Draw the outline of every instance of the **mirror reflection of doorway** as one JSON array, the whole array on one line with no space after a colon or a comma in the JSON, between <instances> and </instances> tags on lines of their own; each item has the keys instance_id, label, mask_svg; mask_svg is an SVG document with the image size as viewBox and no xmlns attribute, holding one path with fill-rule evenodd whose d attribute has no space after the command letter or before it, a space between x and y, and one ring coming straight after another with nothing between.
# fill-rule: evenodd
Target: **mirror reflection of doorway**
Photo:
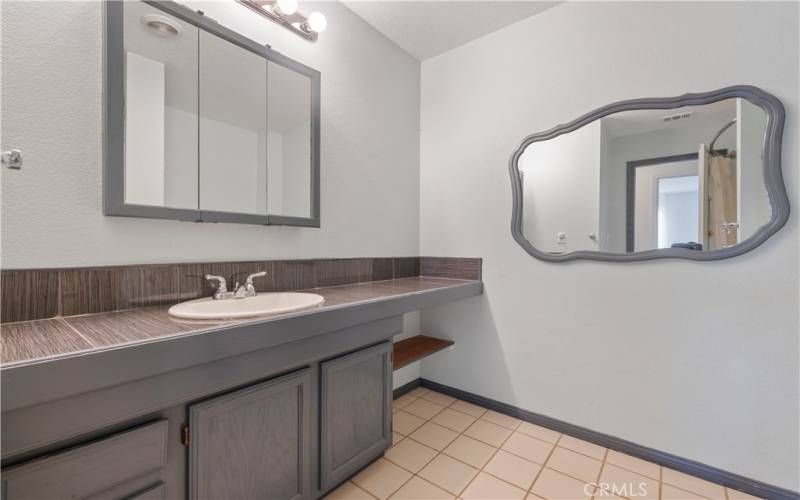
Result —
<instances>
[{"instance_id":1,"label":"mirror reflection of doorway","mask_svg":"<svg viewBox=\"0 0 800 500\"><path fill-rule=\"evenodd\" d=\"M659 248L669 248L676 244L689 244L702 242L699 225L700 188L698 158L697 152L674 156L633 161L627 163L627 233L626 244L628 252L653 250Z\"/></svg>"},{"instance_id":2,"label":"mirror reflection of doorway","mask_svg":"<svg viewBox=\"0 0 800 500\"><path fill-rule=\"evenodd\" d=\"M697 240L699 233L699 206L698 202L699 176L695 175L668 177L661 177L657 179L657 216L654 222L657 228L657 248L669 248L675 243L684 243Z\"/></svg>"}]
</instances>

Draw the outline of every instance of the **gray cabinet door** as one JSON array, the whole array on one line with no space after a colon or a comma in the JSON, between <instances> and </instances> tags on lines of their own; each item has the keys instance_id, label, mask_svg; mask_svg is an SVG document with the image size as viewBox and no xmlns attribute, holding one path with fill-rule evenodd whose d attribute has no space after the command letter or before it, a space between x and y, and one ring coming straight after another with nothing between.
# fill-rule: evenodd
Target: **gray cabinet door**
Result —
<instances>
[{"instance_id":1,"label":"gray cabinet door","mask_svg":"<svg viewBox=\"0 0 800 500\"><path fill-rule=\"evenodd\" d=\"M334 486L383 453L392 442L391 431L392 374L391 360L392 348L391 341L322 363L321 368L320 489L324 491Z\"/></svg>"},{"instance_id":2,"label":"gray cabinet door","mask_svg":"<svg viewBox=\"0 0 800 500\"><path fill-rule=\"evenodd\" d=\"M306 498L310 497L310 404L311 378L309 368L197 404L190 406L190 499L285 499Z\"/></svg>"}]
</instances>

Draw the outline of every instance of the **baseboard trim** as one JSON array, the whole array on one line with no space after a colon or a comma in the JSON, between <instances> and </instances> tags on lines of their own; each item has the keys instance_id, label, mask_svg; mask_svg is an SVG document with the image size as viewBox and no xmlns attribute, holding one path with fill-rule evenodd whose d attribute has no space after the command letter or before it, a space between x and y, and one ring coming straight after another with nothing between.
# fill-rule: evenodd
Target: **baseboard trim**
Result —
<instances>
[{"instance_id":1,"label":"baseboard trim","mask_svg":"<svg viewBox=\"0 0 800 500\"><path fill-rule=\"evenodd\" d=\"M396 399L404 395L422 385L422 378L418 378L401 386L393 390L393 398Z\"/></svg>"},{"instance_id":2,"label":"baseboard trim","mask_svg":"<svg viewBox=\"0 0 800 500\"><path fill-rule=\"evenodd\" d=\"M394 390L394 398L399 397L420 386L475 404L482 406L507 415L618 451L652 462L719 484L762 498L772 500L800 500L800 493L791 491L719 469L691 460L643 446L623 439L598 432L544 415L532 412L507 404L425 379L419 378Z\"/></svg>"}]
</instances>

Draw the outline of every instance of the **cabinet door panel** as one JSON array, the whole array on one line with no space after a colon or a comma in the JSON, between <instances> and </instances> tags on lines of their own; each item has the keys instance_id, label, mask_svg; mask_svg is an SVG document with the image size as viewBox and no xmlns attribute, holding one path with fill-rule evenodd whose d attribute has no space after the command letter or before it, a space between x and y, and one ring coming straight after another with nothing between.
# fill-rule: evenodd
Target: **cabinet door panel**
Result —
<instances>
[{"instance_id":1,"label":"cabinet door panel","mask_svg":"<svg viewBox=\"0 0 800 500\"><path fill-rule=\"evenodd\" d=\"M309 413L311 383L310 370L304 370L234 392L190 407L190 497L194 499L269 499L308 498L310 489L310 417Z\"/></svg>"},{"instance_id":2,"label":"cabinet door panel","mask_svg":"<svg viewBox=\"0 0 800 500\"><path fill-rule=\"evenodd\" d=\"M391 360L392 344L388 342L323 363L321 367L321 462L320 487L325 490L335 485L381 454L391 444L391 409L392 377Z\"/></svg>"}]
</instances>

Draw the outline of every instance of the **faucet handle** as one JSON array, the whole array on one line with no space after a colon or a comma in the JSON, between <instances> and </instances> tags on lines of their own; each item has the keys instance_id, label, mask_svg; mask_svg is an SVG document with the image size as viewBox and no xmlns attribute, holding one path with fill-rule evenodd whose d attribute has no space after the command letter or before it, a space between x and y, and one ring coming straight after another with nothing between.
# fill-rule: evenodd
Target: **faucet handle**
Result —
<instances>
[{"instance_id":1,"label":"faucet handle","mask_svg":"<svg viewBox=\"0 0 800 500\"><path fill-rule=\"evenodd\" d=\"M208 274L205 275L205 279L211 281L217 281L218 283L217 288L217 292L222 293L227 292L227 283L225 278L221 276L217 276Z\"/></svg>"},{"instance_id":2,"label":"faucet handle","mask_svg":"<svg viewBox=\"0 0 800 500\"><path fill-rule=\"evenodd\" d=\"M262 272L255 273L248 276L246 280L246 285L253 285L253 280L254 278L266 276L266 272L264 271L260 271Z\"/></svg>"}]
</instances>

